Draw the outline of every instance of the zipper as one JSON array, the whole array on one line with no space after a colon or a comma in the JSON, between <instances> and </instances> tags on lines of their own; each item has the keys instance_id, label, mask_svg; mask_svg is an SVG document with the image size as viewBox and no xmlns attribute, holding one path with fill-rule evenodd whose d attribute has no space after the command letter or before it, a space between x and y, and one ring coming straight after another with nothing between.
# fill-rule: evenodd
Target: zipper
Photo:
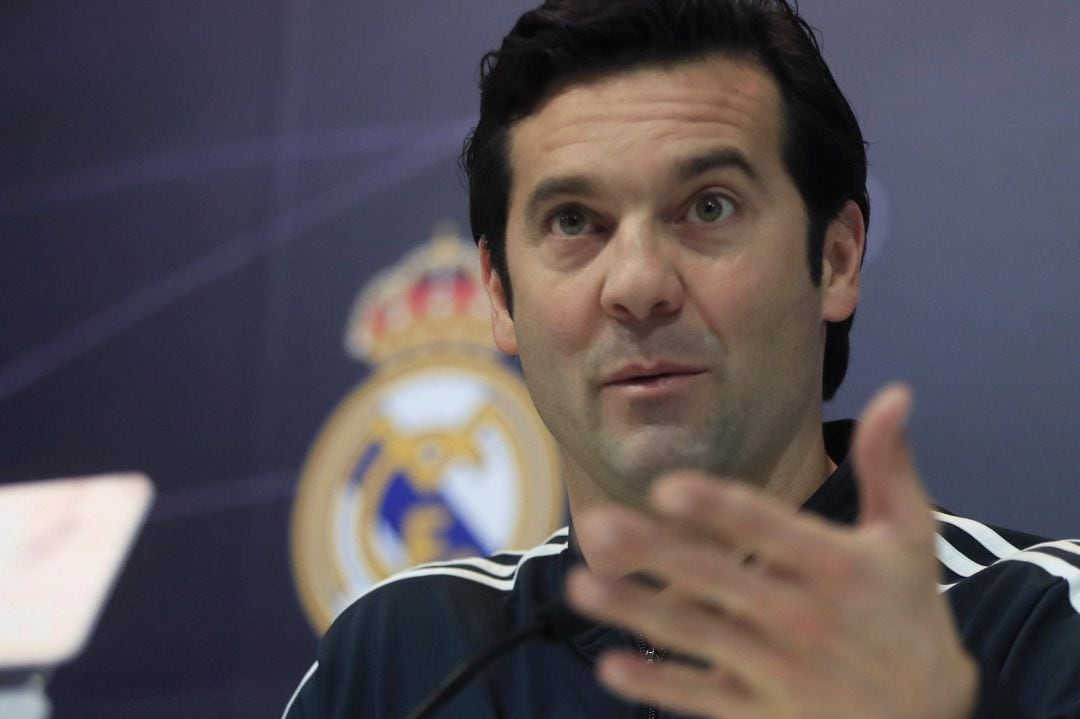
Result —
<instances>
[{"instance_id":1,"label":"zipper","mask_svg":"<svg viewBox=\"0 0 1080 719\"><path fill-rule=\"evenodd\" d=\"M636 637L638 649L647 664L653 664L664 660L667 655L667 651L662 648L653 648L640 633ZM658 707L651 704L645 705L645 715L646 719L658 719Z\"/></svg>"}]
</instances>

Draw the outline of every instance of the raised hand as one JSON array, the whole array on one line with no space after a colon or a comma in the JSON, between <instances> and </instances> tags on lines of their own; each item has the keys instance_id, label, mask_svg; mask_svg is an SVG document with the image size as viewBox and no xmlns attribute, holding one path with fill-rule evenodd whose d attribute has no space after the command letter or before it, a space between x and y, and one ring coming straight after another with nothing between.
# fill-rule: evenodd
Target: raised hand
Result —
<instances>
[{"instance_id":1,"label":"raised hand","mask_svg":"<svg viewBox=\"0 0 1080 719\"><path fill-rule=\"evenodd\" d=\"M651 496L652 516L611 505L587 514L576 524L594 566L605 567L603 574L582 569L568 578L569 601L584 615L643 634L652 643L694 660L645 664L639 655L615 652L601 658L597 675L612 690L632 700L656 704L677 711L727 719L793 717L830 719L855 718L966 719L973 709L978 679L977 666L961 645L945 598L937 592L938 569L934 554L934 522L905 438L904 424L911 407L910 391L901 385L882 390L862 413L852 449L860 494L860 521L847 528L794 510L741 483L690 473L673 474L655 482ZM658 590L618 574L645 572L664 586Z\"/></svg>"}]
</instances>

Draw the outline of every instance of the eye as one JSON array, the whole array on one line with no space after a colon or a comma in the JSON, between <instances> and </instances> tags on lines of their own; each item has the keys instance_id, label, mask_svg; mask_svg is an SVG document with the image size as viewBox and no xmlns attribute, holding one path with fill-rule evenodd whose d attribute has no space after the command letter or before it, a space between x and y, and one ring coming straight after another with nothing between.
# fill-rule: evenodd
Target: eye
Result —
<instances>
[{"instance_id":1,"label":"eye","mask_svg":"<svg viewBox=\"0 0 1080 719\"><path fill-rule=\"evenodd\" d=\"M717 223L725 220L735 212L735 204L725 196L713 193L701 196L695 200L689 211L688 218L691 222L700 223Z\"/></svg>"},{"instance_id":2,"label":"eye","mask_svg":"<svg viewBox=\"0 0 1080 719\"><path fill-rule=\"evenodd\" d=\"M552 216L549 222L549 230L552 234L571 237L587 234L593 231L595 224L587 211L579 207L568 207L559 210Z\"/></svg>"}]
</instances>

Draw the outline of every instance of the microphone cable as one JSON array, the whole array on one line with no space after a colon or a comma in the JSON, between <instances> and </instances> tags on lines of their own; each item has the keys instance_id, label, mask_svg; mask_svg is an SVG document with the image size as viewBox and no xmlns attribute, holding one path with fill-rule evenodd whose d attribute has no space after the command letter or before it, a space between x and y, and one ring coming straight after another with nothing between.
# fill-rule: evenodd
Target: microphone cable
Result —
<instances>
[{"instance_id":1,"label":"microphone cable","mask_svg":"<svg viewBox=\"0 0 1080 719\"><path fill-rule=\"evenodd\" d=\"M409 715L407 719L429 719L495 659L528 640L535 637L554 642L566 640L593 625L572 611L561 597L546 603L537 610L533 622L511 635L492 644L447 677L437 690L422 704Z\"/></svg>"}]
</instances>

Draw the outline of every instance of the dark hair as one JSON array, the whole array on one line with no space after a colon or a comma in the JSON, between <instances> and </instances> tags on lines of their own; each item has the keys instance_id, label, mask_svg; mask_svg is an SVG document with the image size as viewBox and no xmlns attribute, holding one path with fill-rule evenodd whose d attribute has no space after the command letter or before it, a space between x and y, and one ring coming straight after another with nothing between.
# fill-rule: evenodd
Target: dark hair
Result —
<instances>
[{"instance_id":1,"label":"dark hair","mask_svg":"<svg viewBox=\"0 0 1080 719\"><path fill-rule=\"evenodd\" d=\"M471 227L475 241L485 243L511 303L512 297L505 251L506 227L512 178L508 158L508 136L511 125L530 114L554 87L586 77L650 66L669 66L714 55L759 61L776 79L782 96L783 161L809 212L808 257L811 278L816 286L821 282L823 242L826 228L850 199L858 203L868 227L870 206L866 186L866 149L857 119L823 59L813 29L799 16L797 7L784 0L547 0L540 8L523 14L497 50L486 53L481 62L481 105L479 123L467 139L460 160L468 179ZM852 316L843 322L828 323L823 371L823 400L831 399L847 372Z\"/></svg>"}]
</instances>

